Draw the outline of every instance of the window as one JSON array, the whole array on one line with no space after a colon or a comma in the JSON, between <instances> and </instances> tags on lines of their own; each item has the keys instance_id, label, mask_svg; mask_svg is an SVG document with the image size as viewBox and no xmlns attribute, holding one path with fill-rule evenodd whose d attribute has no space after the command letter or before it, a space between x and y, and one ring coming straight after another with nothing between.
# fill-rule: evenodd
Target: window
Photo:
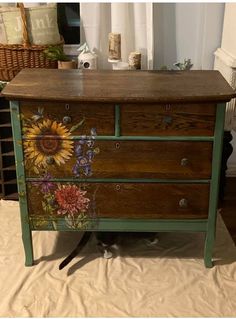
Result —
<instances>
[{"instance_id":1,"label":"window","mask_svg":"<svg viewBox=\"0 0 236 319\"><path fill-rule=\"evenodd\" d=\"M65 44L79 44L80 42L80 7L79 3L57 3L58 22L59 30L60 34L64 37Z\"/></svg>"}]
</instances>

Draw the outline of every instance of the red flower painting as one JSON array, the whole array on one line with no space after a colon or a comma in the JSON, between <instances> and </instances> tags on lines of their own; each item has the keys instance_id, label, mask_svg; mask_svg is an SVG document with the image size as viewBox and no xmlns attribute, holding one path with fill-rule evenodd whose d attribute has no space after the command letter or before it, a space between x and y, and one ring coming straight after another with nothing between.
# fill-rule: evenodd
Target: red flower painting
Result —
<instances>
[{"instance_id":1,"label":"red flower painting","mask_svg":"<svg viewBox=\"0 0 236 319\"><path fill-rule=\"evenodd\" d=\"M63 215L68 214L73 216L82 213L86 212L88 210L90 199L86 197L85 196L87 192L80 189L78 186L74 185L63 185L63 186L55 191L55 198L60 209L56 212L60 215Z\"/></svg>"}]
</instances>

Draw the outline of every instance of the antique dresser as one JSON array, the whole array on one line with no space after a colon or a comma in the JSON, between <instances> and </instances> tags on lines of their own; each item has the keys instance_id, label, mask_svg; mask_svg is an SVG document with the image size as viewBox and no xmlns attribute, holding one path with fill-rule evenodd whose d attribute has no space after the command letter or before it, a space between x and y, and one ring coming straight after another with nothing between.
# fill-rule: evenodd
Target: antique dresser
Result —
<instances>
[{"instance_id":1,"label":"antique dresser","mask_svg":"<svg viewBox=\"0 0 236 319\"><path fill-rule=\"evenodd\" d=\"M218 71L112 71L25 69L18 74L3 91L3 95L11 101L11 115L13 128L22 229L22 234L27 266L33 265L32 230L81 231L121 231L134 232L141 231L156 232L165 231L202 232L206 233L204 256L205 267L213 267L212 254L214 242L223 129L224 123L225 103L236 95Z\"/></svg>"}]
</instances>

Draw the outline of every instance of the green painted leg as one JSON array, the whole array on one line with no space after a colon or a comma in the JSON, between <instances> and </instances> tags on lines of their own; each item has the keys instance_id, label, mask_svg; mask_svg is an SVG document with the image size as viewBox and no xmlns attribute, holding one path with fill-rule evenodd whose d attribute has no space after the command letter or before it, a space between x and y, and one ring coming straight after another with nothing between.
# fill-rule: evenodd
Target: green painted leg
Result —
<instances>
[{"instance_id":1,"label":"green painted leg","mask_svg":"<svg viewBox=\"0 0 236 319\"><path fill-rule=\"evenodd\" d=\"M25 266L32 266L33 264L33 252L32 237L32 233L30 229L26 229L26 226L24 230L23 229L22 237L25 254Z\"/></svg>"},{"instance_id":2,"label":"green painted leg","mask_svg":"<svg viewBox=\"0 0 236 319\"><path fill-rule=\"evenodd\" d=\"M204 263L206 268L212 268L213 266L213 260L212 262L213 254L213 250L215 234L214 231L208 231L206 235L205 243L204 258Z\"/></svg>"},{"instance_id":3,"label":"green painted leg","mask_svg":"<svg viewBox=\"0 0 236 319\"><path fill-rule=\"evenodd\" d=\"M216 220L218 201L218 195L220 174L220 170L222 154L222 147L224 127L225 104L218 104L217 106L215 130L213 148L212 174L211 184L210 188L209 209L207 228L205 244L204 258L205 266L209 268L213 267L213 262L212 262L214 243L215 238Z\"/></svg>"},{"instance_id":4,"label":"green painted leg","mask_svg":"<svg viewBox=\"0 0 236 319\"><path fill-rule=\"evenodd\" d=\"M28 205L26 195L26 186L24 166L24 159L22 146L21 125L20 116L19 103L15 101L10 101L11 116L11 120L13 124L14 122L13 129L13 136L15 156L16 169L18 190L21 220L22 236L25 254L25 266L33 266L33 255L32 236L30 227L29 222L28 209Z\"/></svg>"}]
</instances>

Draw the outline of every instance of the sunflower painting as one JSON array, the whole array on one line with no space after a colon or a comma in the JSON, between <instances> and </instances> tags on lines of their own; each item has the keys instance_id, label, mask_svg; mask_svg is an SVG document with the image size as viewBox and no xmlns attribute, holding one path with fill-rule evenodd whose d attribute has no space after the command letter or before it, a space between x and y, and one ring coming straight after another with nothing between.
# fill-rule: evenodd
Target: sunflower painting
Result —
<instances>
[{"instance_id":1,"label":"sunflower painting","mask_svg":"<svg viewBox=\"0 0 236 319\"><path fill-rule=\"evenodd\" d=\"M71 171L76 177L91 176L92 174L92 168L91 166L95 155L99 153L99 148L95 146L96 128L91 128L90 133L92 135L81 135L77 141L71 140L71 133L83 125L85 121L84 118L78 123L68 129L65 124L51 119L44 116L44 109L39 107L37 112L34 112L31 118L25 118L23 114L21 115L23 127L22 130L24 134L24 139L23 143L24 147L25 163L27 170L33 170L37 175L41 175L45 174L51 165L56 166L64 165L74 154L75 161Z\"/></svg>"},{"instance_id":2,"label":"sunflower painting","mask_svg":"<svg viewBox=\"0 0 236 319\"><path fill-rule=\"evenodd\" d=\"M49 119L46 119L41 122L37 123L32 123L32 125L28 127L25 133L25 139L24 143L25 157L27 162L30 162L36 166L42 167L46 167L53 162L60 166L60 165L65 163L71 156L73 152L73 141L67 139L71 134L67 128L61 123L56 122ZM47 136L47 139L43 138L43 137Z\"/></svg>"}]
</instances>

